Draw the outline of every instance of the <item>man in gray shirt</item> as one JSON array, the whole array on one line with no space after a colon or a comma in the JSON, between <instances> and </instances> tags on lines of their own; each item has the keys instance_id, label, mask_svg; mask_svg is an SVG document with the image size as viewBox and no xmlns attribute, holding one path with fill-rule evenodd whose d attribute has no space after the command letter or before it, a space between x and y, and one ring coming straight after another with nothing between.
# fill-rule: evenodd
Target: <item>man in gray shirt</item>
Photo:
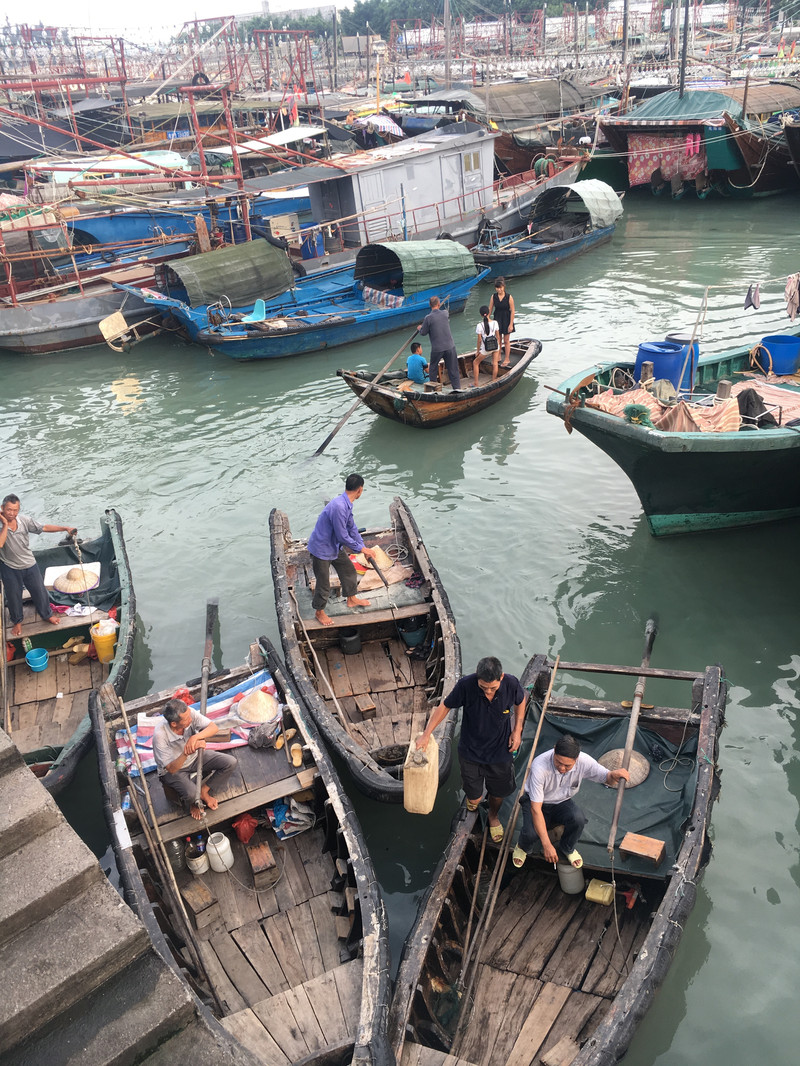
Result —
<instances>
[{"instance_id":1,"label":"man in gray shirt","mask_svg":"<svg viewBox=\"0 0 800 1066\"><path fill-rule=\"evenodd\" d=\"M214 722L186 705L183 701L173 698L167 702L162 712L163 720L156 726L153 738L153 753L161 781L178 792L185 804L189 806L192 817L199 821L202 817L202 810L196 803L196 766L199 750L206 749L206 743L218 733ZM202 769L203 779L200 795L203 804L211 810L217 809L218 801L211 793L207 780L214 774L215 791L220 791L239 762L235 757L225 752L205 750Z\"/></svg>"},{"instance_id":2,"label":"man in gray shirt","mask_svg":"<svg viewBox=\"0 0 800 1066\"><path fill-rule=\"evenodd\" d=\"M59 624L59 617L52 610L49 596L29 543L29 535L56 532L78 533L76 528L52 525L43 525L31 516L20 513L21 503L15 494L8 494L0 507L0 572L12 625L11 637L20 637L23 617L23 589L27 588L37 612L42 619L55 625Z\"/></svg>"},{"instance_id":3,"label":"man in gray shirt","mask_svg":"<svg viewBox=\"0 0 800 1066\"><path fill-rule=\"evenodd\" d=\"M575 847L587 820L583 811L574 801L582 781L587 780L610 786L616 786L620 780L629 780L629 772L624 769L608 770L586 753L581 752L578 742L570 734L559 738L553 749L536 757L531 764L522 793L523 827L518 844L513 853L513 865L518 868L522 866L537 836L541 842L544 860L555 863L560 858L578 869L583 865L582 857ZM548 830L558 825L563 826L563 834L557 850L550 841Z\"/></svg>"},{"instance_id":4,"label":"man in gray shirt","mask_svg":"<svg viewBox=\"0 0 800 1066\"><path fill-rule=\"evenodd\" d=\"M449 324L449 313L440 306L439 297L430 297L431 310L418 328L421 335L430 337L431 347L429 374L431 382L438 380L439 361L443 359L451 385L454 390L460 390L460 375L456 349Z\"/></svg>"}]
</instances>

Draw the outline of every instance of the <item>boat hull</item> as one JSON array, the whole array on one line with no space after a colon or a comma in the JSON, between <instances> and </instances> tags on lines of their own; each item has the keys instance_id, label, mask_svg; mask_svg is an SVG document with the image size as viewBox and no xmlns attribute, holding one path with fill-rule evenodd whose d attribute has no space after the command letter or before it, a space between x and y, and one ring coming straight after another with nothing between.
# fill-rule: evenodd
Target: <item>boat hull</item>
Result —
<instances>
[{"instance_id":1,"label":"boat hull","mask_svg":"<svg viewBox=\"0 0 800 1066\"><path fill-rule=\"evenodd\" d=\"M800 516L800 486L796 474L800 453L800 432L784 426L770 429L729 432L663 432L628 423L620 418L588 406L578 406L569 412L569 425L605 453L626 473L639 497L652 535L665 536L753 525ZM749 369L749 346L698 360L696 385L709 389L722 377L731 380ZM547 411L563 419L567 411L567 393L580 390L590 372L586 371L567 380L547 400ZM602 381L610 364L597 368L597 375ZM617 364L631 372L633 364Z\"/></svg>"},{"instance_id":2,"label":"boat hull","mask_svg":"<svg viewBox=\"0 0 800 1066\"><path fill-rule=\"evenodd\" d=\"M409 426L426 429L452 424L489 407L506 397L520 382L526 369L541 350L541 342L532 340L513 344L518 349L519 359L509 372L494 382L482 386L462 388L458 393L426 392L415 390L403 391L388 382L382 382L364 394L373 377L367 373L336 370L338 374L358 397L375 413ZM465 363L462 367L462 380L471 381L471 370ZM468 357L461 356L459 361L463 364Z\"/></svg>"},{"instance_id":3,"label":"boat hull","mask_svg":"<svg viewBox=\"0 0 800 1066\"><path fill-rule=\"evenodd\" d=\"M53 301L24 302L15 307L5 307L0 312L0 349L6 352L24 355L45 354L106 343L99 329L99 321L122 309L129 326L140 326L147 320L156 316L143 300L118 290L111 289L106 293L95 295L85 295Z\"/></svg>"},{"instance_id":4,"label":"boat hull","mask_svg":"<svg viewBox=\"0 0 800 1066\"><path fill-rule=\"evenodd\" d=\"M616 226L609 226L596 229L590 233L550 244L538 244L528 250L523 242L520 250L474 250L473 255L478 266L490 269L489 278L526 276L534 274L571 259L596 246L611 240Z\"/></svg>"}]
</instances>

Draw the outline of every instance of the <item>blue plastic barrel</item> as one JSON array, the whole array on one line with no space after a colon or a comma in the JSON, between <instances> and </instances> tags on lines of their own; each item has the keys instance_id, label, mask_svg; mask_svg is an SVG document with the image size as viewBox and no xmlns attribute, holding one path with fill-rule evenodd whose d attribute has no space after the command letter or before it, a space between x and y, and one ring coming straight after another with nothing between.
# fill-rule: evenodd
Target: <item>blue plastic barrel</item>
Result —
<instances>
[{"instance_id":1,"label":"blue plastic barrel","mask_svg":"<svg viewBox=\"0 0 800 1066\"><path fill-rule=\"evenodd\" d=\"M325 252L324 243L324 237L322 231L308 231L303 237L301 245L301 257L306 260L324 256Z\"/></svg>"},{"instance_id":2,"label":"blue plastic barrel","mask_svg":"<svg viewBox=\"0 0 800 1066\"><path fill-rule=\"evenodd\" d=\"M762 338L761 343L769 352L772 360L772 371L777 375L792 375L797 371L800 360L800 337L792 335L771 335ZM769 368L761 358L759 360L765 369Z\"/></svg>"},{"instance_id":3,"label":"blue plastic barrel","mask_svg":"<svg viewBox=\"0 0 800 1066\"><path fill-rule=\"evenodd\" d=\"M681 388L688 391L695 384L698 360L700 355L699 340L695 337L693 342L691 332L675 332L667 335L664 340L681 344L683 349L683 358L681 363L682 367L691 343L692 349L691 358L687 364Z\"/></svg>"},{"instance_id":4,"label":"blue plastic barrel","mask_svg":"<svg viewBox=\"0 0 800 1066\"><path fill-rule=\"evenodd\" d=\"M686 352L685 347L675 342L669 341L649 341L639 345L634 371L635 380L640 380L642 364L649 361L653 363L653 373L655 379L669 379L677 390L680 379ZM686 386L688 387L689 370L687 366L686 379Z\"/></svg>"}]
</instances>

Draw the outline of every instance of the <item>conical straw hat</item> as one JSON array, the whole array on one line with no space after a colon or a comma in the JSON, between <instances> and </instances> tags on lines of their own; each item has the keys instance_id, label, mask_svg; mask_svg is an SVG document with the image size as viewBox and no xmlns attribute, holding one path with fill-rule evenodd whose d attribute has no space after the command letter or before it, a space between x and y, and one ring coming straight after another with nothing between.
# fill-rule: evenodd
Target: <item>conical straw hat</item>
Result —
<instances>
[{"instance_id":1,"label":"conical straw hat","mask_svg":"<svg viewBox=\"0 0 800 1066\"><path fill-rule=\"evenodd\" d=\"M256 723L266 722L275 718L278 714L279 704L276 698L263 690L257 689L249 694L236 705L236 712L244 721Z\"/></svg>"},{"instance_id":2,"label":"conical straw hat","mask_svg":"<svg viewBox=\"0 0 800 1066\"><path fill-rule=\"evenodd\" d=\"M99 584L99 576L90 570L77 566L71 568L64 574L58 576L53 583L53 588L60 592L68 594L78 594L94 588Z\"/></svg>"},{"instance_id":3,"label":"conical straw hat","mask_svg":"<svg viewBox=\"0 0 800 1066\"><path fill-rule=\"evenodd\" d=\"M625 785L625 789L630 788L642 783L649 776L650 766L648 759L638 751L632 751L629 767L630 780ZM600 757L597 761L608 770L615 770L621 767L625 749L613 749Z\"/></svg>"}]
</instances>

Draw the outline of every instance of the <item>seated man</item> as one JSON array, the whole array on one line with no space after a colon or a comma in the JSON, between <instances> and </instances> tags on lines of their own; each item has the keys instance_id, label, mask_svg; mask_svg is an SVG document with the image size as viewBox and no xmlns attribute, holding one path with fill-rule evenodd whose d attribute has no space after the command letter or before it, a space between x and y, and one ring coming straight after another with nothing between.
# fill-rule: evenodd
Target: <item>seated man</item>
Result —
<instances>
[{"instance_id":1,"label":"seated man","mask_svg":"<svg viewBox=\"0 0 800 1066\"><path fill-rule=\"evenodd\" d=\"M588 818L574 800L583 779L615 787L620 780L629 780L629 773L626 769L608 770L590 756L581 752L578 742L570 734L559 738L554 748L536 757L531 764L521 796L523 819L523 828L513 854L513 865L518 868L523 865L537 837L541 840L543 857L548 862L556 863L560 858L577 869L583 865L583 859L575 847ZM563 825L563 833L557 850L550 841L548 829Z\"/></svg>"},{"instance_id":2,"label":"seated man","mask_svg":"<svg viewBox=\"0 0 800 1066\"><path fill-rule=\"evenodd\" d=\"M189 807L192 817L198 820L202 819L202 810L196 803L196 773L192 773L198 758L197 754L218 731L215 723L197 711L190 708L181 700L173 698L167 702L162 713L164 718L156 727L153 740L153 752L161 781L175 790ZM234 756L225 752L205 750L202 769L203 783L200 793L201 802L211 810L218 808L218 801L211 793L207 779L214 775L215 790L220 791L238 764Z\"/></svg>"},{"instance_id":3,"label":"seated man","mask_svg":"<svg viewBox=\"0 0 800 1066\"><path fill-rule=\"evenodd\" d=\"M428 363L425 359L422 353L422 345L418 341L411 344L411 353L407 359L407 375L410 380L418 384L422 385L429 380L428 367Z\"/></svg>"}]
</instances>

